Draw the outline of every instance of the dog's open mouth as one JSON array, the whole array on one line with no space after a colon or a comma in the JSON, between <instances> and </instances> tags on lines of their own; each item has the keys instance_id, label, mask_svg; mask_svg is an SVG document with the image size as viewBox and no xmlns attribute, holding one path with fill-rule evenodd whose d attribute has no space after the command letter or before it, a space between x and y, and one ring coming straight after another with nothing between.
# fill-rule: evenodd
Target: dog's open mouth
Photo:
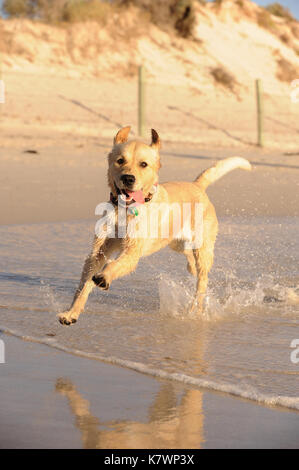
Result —
<instances>
[{"instance_id":1,"label":"dog's open mouth","mask_svg":"<svg viewBox=\"0 0 299 470\"><path fill-rule=\"evenodd\" d=\"M144 202L144 197L143 192L142 190L132 191L128 189L119 189L117 185L114 183L117 194L121 196L121 199L127 203L129 203L134 201L138 203L143 204Z\"/></svg>"}]
</instances>

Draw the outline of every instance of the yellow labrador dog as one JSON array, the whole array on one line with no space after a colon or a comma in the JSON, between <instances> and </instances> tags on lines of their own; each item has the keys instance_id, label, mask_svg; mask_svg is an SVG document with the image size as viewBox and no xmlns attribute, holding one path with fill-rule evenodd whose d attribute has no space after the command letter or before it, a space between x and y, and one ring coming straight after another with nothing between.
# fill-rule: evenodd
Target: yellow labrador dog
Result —
<instances>
[{"instance_id":1,"label":"yellow labrador dog","mask_svg":"<svg viewBox=\"0 0 299 470\"><path fill-rule=\"evenodd\" d=\"M239 157L228 158L220 161L214 166L201 173L193 182L170 182L158 185L158 173L160 166L160 140L156 131L152 129L152 141L150 145L136 140L128 141L130 127L124 127L115 135L113 147L108 157L108 181L111 191L110 202L104 204L104 209L101 214L100 227L96 232L91 253L85 261L80 283L69 310L58 315L59 321L64 325L75 323L83 310L89 295L95 286L107 290L113 281L134 271L140 259L153 253L168 245L176 251L184 254L187 259L187 270L197 278L196 293L192 308L201 313L208 282L208 275L213 263L214 246L218 229L218 224L215 210L206 193L206 188L230 171L236 168L250 170L252 165L246 160ZM118 253L116 258L111 259L114 253Z\"/></svg>"}]
</instances>

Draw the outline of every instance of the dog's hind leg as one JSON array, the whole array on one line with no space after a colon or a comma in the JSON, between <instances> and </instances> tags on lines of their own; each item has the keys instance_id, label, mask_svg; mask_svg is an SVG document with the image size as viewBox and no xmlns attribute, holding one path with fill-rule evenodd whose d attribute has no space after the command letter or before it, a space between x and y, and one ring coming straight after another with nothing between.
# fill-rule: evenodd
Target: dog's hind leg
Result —
<instances>
[{"instance_id":1,"label":"dog's hind leg","mask_svg":"<svg viewBox=\"0 0 299 470\"><path fill-rule=\"evenodd\" d=\"M61 324L65 325L69 325L77 321L84 308L89 295L95 286L92 278L96 272L103 268L112 252L116 249L115 239L108 239L104 241L95 237L92 251L85 261L79 286L75 294L73 301L69 310L58 315L58 318Z\"/></svg>"},{"instance_id":2,"label":"dog's hind leg","mask_svg":"<svg viewBox=\"0 0 299 470\"><path fill-rule=\"evenodd\" d=\"M197 277L196 292L193 304L190 311L198 310L198 313L202 313L204 300L208 284L208 275L211 268L213 264L214 250L214 243L210 241L206 246L204 245L199 249L194 249L193 251L197 273Z\"/></svg>"},{"instance_id":3,"label":"dog's hind leg","mask_svg":"<svg viewBox=\"0 0 299 470\"><path fill-rule=\"evenodd\" d=\"M197 275L196 262L193 252L193 250L185 250L184 253L187 258L187 268L188 272L194 276L196 276Z\"/></svg>"},{"instance_id":4,"label":"dog's hind leg","mask_svg":"<svg viewBox=\"0 0 299 470\"><path fill-rule=\"evenodd\" d=\"M182 240L174 240L170 243L169 247L173 250L179 253L181 253L185 255L187 259L187 268L188 272L194 276L198 275L197 274L196 264L194 255L192 249L185 249L185 242Z\"/></svg>"}]
</instances>

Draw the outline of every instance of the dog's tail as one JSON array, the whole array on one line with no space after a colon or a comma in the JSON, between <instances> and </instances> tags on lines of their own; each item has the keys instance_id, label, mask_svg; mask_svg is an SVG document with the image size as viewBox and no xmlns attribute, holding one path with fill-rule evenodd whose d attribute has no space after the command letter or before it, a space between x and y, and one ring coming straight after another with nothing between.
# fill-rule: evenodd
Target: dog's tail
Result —
<instances>
[{"instance_id":1,"label":"dog's tail","mask_svg":"<svg viewBox=\"0 0 299 470\"><path fill-rule=\"evenodd\" d=\"M214 166L208 169L203 172L197 177L195 181L202 189L206 189L209 185L213 183L229 172L237 168L240 168L249 171L251 170L251 164L245 159L241 157L233 157L225 159L220 161Z\"/></svg>"}]
</instances>

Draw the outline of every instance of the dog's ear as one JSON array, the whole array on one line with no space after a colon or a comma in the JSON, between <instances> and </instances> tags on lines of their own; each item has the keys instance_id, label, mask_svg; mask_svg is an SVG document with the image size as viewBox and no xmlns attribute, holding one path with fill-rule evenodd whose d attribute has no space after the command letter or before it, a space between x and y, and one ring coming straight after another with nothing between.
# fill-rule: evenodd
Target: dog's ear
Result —
<instances>
[{"instance_id":1,"label":"dog's ear","mask_svg":"<svg viewBox=\"0 0 299 470\"><path fill-rule=\"evenodd\" d=\"M131 129L131 126L126 126L119 130L114 139L114 144L118 144L127 142L129 133Z\"/></svg>"},{"instance_id":2,"label":"dog's ear","mask_svg":"<svg viewBox=\"0 0 299 470\"><path fill-rule=\"evenodd\" d=\"M161 142L158 133L153 129L151 129L152 140L151 145L153 147L160 149L161 145Z\"/></svg>"}]
</instances>

